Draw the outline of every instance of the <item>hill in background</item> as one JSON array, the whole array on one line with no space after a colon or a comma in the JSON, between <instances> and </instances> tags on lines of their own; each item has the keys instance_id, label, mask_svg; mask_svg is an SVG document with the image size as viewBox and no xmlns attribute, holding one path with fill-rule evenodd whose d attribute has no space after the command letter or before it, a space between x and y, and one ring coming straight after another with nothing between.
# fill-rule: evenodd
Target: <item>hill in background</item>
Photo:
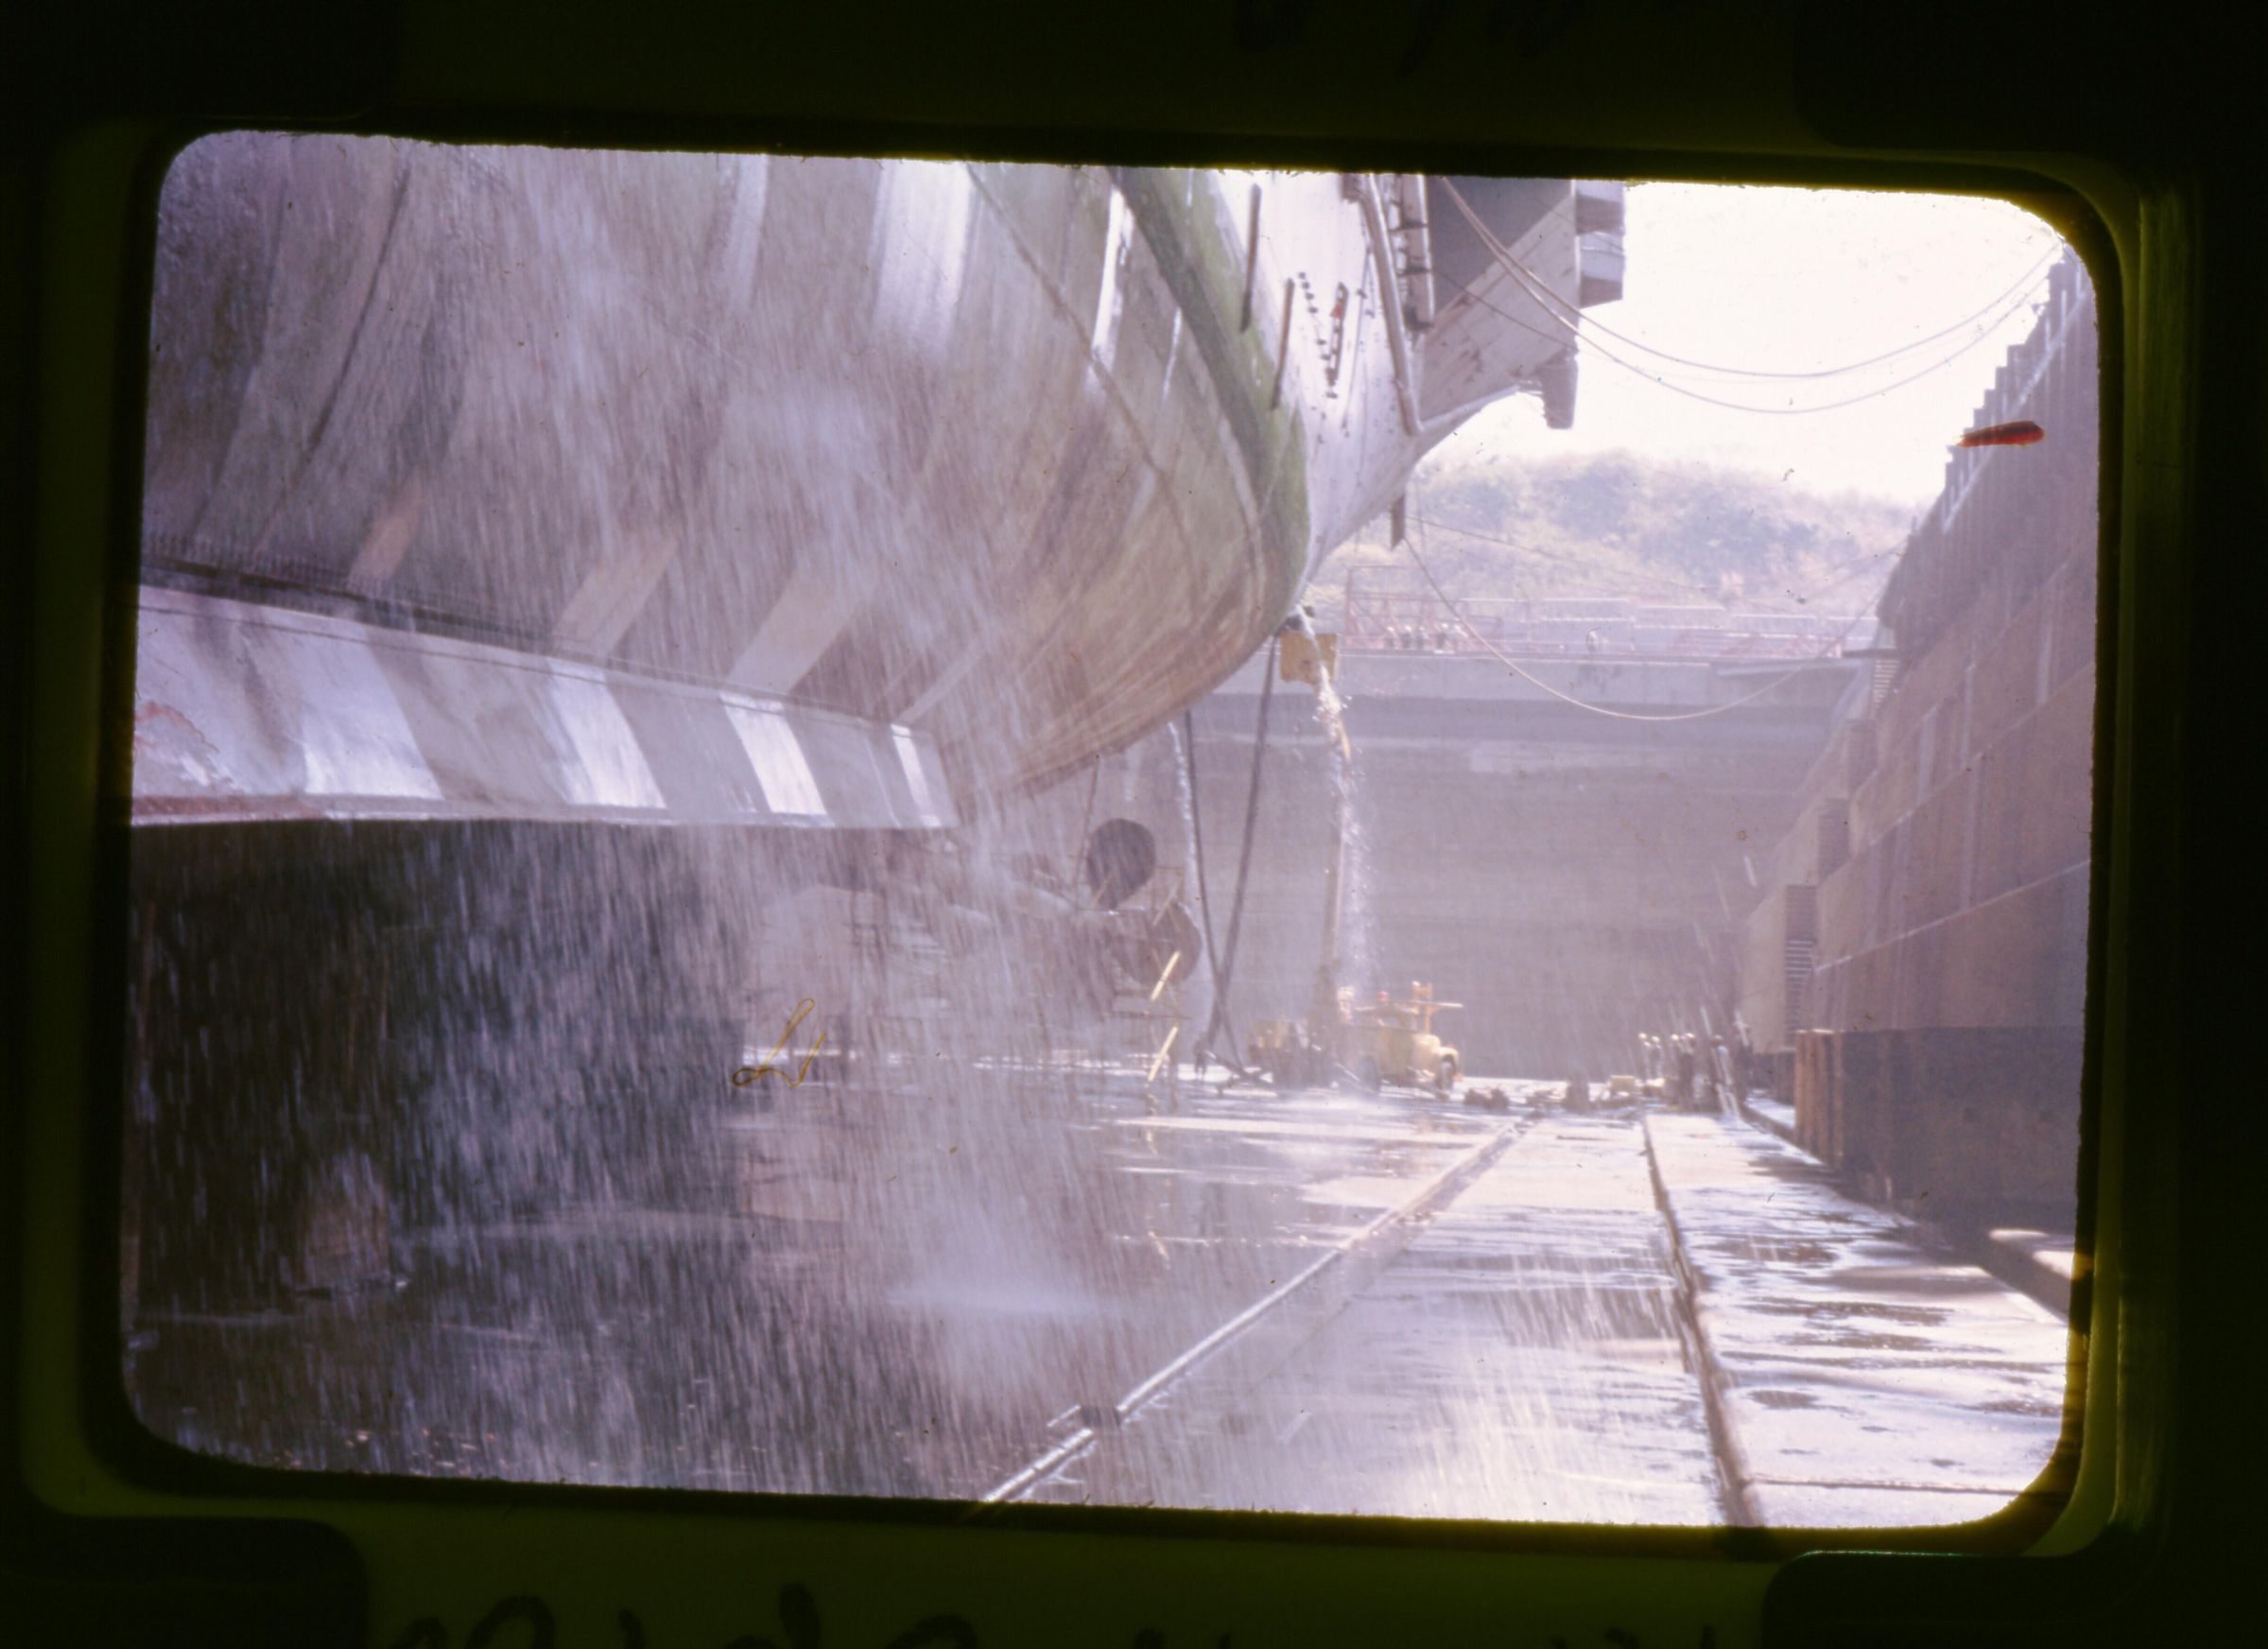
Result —
<instances>
[{"instance_id":1,"label":"hill in background","mask_svg":"<svg viewBox=\"0 0 2268 1649\"><path fill-rule=\"evenodd\" d=\"M1849 614L1871 609L1910 529L1913 515L1905 505L1854 494L1824 495L1746 472L1611 452L1539 459L1437 460L1423 467L1410 495L1409 536L1444 589L1453 598L1618 596L1659 605L1719 604L1740 611ZM1383 518L1325 559L1309 595L1325 630L1338 624L1349 568L1368 582L1373 570L1397 586L1423 588L1409 550L1390 546Z\"/></svg>"}]
</instances>

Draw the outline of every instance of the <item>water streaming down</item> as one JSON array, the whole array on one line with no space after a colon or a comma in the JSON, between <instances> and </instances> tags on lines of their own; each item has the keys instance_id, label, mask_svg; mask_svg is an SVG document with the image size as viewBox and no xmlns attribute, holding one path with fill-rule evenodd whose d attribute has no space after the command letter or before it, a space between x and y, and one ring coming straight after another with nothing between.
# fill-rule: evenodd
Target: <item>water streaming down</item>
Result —
<instances>
[{"instance_id":1,"label":"water streaming down","mask_svg":"<svg viewBox=\"0 0 2268 1649\"><path fill-rule=\"evenodd\" d=\"M1468 1070L1449 1092L1411 1083L1203 1081L1184 1061L1216 982L1193 910L1200 820L1216 901L1235 872L1245 759L1256 753L1194 721L1205 792L1175 716L1250 665L1319 555L1395 496L1415 454L1391 340L1349 347L1313 293L1373 280L1377 235L1414 234L1423 179L1373 217L1336 174L1268 179L1268 233L1245 246L1246 180L1135 171L761 158L578 155L228 133L186 151L160 233L131 842L127 1270L120 1295L130 1395L157 1435L268 1467L959 1501L1000 1497L1602 1522L1737 1516L1707 1410L1692 1301L1649 1177L1651 1096L1601 1094L1578 1113L1551 1070ZM1523 866L1444 896L1394 844L1486 834L1318 676L1314 722L1329 754L1276 751L1261 830L1238 1022L1478 969L1495 939L1415 960L1391 926L1426 892L1431 908L1498 899ZM1483 398L1533 386L1522 329L1420 386ZM1573 1035L1619 1022L1551 953ZM1445 309L1429 337L1466 338L1486 305ZM1547 182L1524 247L1561 233ZM1355 346L1397 307L1354 305Z\"/></svg>"},{"instance_id":2,"label":"water streaming down","mask_svg":"<svg viewBox=\"0 0 2268 1649\"><path fill-rule=\"evenodd\" d=\"M1202 898L1199 883L1201 853L1195 794L1190 774L1191 739L1180 719L1169 722L1165 731L1171 749L1174 795L1182 851L1183 899L1186 906L1197 906ZM1219 981L1216 971L1217 960L1208 942L1203 948L1203 991L1188 998L1188 1020L1200 1028L1209 1022ZM1201 909L1196 911L1201 924L1210 922L1209 912ZM1176 1048L1177 1056L1191 1053L1193 1050Z\"/></svg>"},{"instance_id":3,"label":"water streaming down","mask_svg":"<svg viewBox=\"0 0 2268 1649\"><path fill-rule=\"evenodd\" d=\"M1126 1056L1091 1033L1110 963L1062 933L1070 898L995 884L998 863L1055 844L1054 818L996 820L916 884L902 865L855 859L785 897L791 872L759 842L603 835L566 852L490 837L361 856L353 874L424 910L463 913L403 984L393 1080L414 1085L416 1133L386 1142L388 1178L416 1189L390 1241L391 1284L251 1317L221 1285L164 1310L182 1274L161 1251L145 1285L155 1338L137 1369L142 1412L186 1441L260 1462L561 1481L945 1497L974 1492L1072 1396L1108 1391L1243 1301L1271 1252L1307 1240L1259 1196L1225 1189L1156 1206L1137 1163L1177 1154L1117 1126L1145 1110ZM280 981L251 995L297 1062L330 1068L325 1035L291 1009ZM258 1428L210 1432L210 1391L257 1393ZM1190 1243L1223 1247L1220 1265L1181 1265ZM776 1071L736 1087L725 1073L765 1058ZM1238 1179L1235 1141L1201 1142ZM704 1003L753 1008L703 1022ZM169 971L157 991L196 990Z\"/></svg>"},{"instance_id":4,"label":"water streaming down","mask_svg":"<svg viewBox=\"0 0 2268 1649\"><path fill-rule=\"evenodd\" d=\"M1375 870L1368 819L1373 805L1363 781L1360 745L1349 738L1339 755L1333 782L1340 798L1342 839L1342 979L1362 996L1375 988L1389 988L1376 952ZM1328 739L1345 729L1345 703L1333 682L1325 680L1319 688L1317 713ZM1333 701L1326 710L1325 694Z\"/></svg>"},{"instance_id":5,"label":"water streaming down","mask_svg":"<svg viewBox=\"0 0 2268 1649\"><path fill-rule=\"evenodd\" d=\"M1326 1012L1326 1000L1353 979L1359 992L1367 977L1367 901L1359 896L1358 785L1356 756L1344 720L1344 706L1328 668L1318 666L1314 678L1314 715L1323 737L1329 767L1330 851L1325 870L1324 970L1319 991L1317 1013Z\"/></svg>"},{"instance_id":6,"label":"water streaming down","mask_svg":"<svg viewBox=\"0 0 2268 1649\"><path fill-rule=\"evenodd\" d=\"M1023 876L1079 838L1090 786L1075 776L1036 800L986 814L950 842L829 853L808 867L782 844L744 836L387 834L315 875L382 890L424 941L395 1001L396 1080L414 1084L421 1127L381 1166L418 1195L397 1210L389 1283L249 1316L232 1300L149 1313L135 1391L144 1414L182 1442L265 1464L546 1481L951 1498L982 1493L1054 1434L1065 1411L1110 1409L1127 1390L1419 1189L1495 1130L1452 1106L1331 1089L1189 1095L1162 1115L1140 1078L1145 1034L1114 1044L1095 1028L1139 981L1067 932L1088 893ZM1533 1348L1424 1398L1430 1440L1358 1492L1301 1479L1315 1468L1193 1440L1127 1497L1181 1503L1516 1517L1706 1514L1706 1501L1634 1498L1604 1440L1669 1416L1688 1453L1701 1447L1679 1401L1653 1393L1631 1416L1569 1407L1593 1383L1573 1347L1594 1338L1664 1345L1665 1268L1637 1282L1553 1274L1535 1242L1474 1210L1383 1266L1368 1303L1288 1301L1277 1336L1337 1324L1297 1379L1364 1389L1407 1358L1458 1367L1471 1328L1425 1323L1427 1267L1496 1271L1487 1343ZM1308 1421L1298 1460L1369 1461L1359 1404ZM296 1058L327 1068L325 1033L288 1013L279 983L255 995ZM1193 1387L1127 1435L1150 1449L1185 1419ZM215 1392L252 1393L250 1427L213 1406ZM736 1087L722 1073L768 1061L775 1072ZM1108 795L1141 767L1137 752L1100 787Z\"/></svg>"}]
</instances>

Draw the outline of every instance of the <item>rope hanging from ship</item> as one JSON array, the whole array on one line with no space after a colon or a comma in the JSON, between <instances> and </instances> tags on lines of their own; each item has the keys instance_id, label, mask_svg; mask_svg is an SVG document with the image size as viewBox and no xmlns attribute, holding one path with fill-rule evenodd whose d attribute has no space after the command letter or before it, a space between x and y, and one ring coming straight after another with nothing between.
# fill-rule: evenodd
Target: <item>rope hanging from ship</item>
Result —
<instances>
[{"instance_id":1,"label":"rope hanging from ship","mask_svg":"<svg viewBox=\"0 0 2268 1649\"><path fill-rule=\"evenodd\" d=\"M1191 843L1207 970L1216 1005L1220 1000L1220 960L1210 905L1202 827L1202 801L1196 756L1196 738L1192 710L1185 709L1182 718L1182 747L1189 796ZM1204 1050L1201 1043L1198 1050L1201 1066Z\"/></svg>"},{"instance_id":2,"label":"rope hanging from ship","mask_svg":"<svg viewBox=\"0 0 2268 1649\"><path fill-rule=\"evenodd\" d=\"M1213 1002L1206 1029L1196 1043L1201 1066L1208 1055L1232 1072L1236 1080L1251 1080L1256 1075L1234 1057L1234 1033L1227 1014L1228 994L1236 962L1256 827L1258 803L1279 638L1272 635L1264 657L1255 734L1238 869L1225 944L1214 978ZM1216 1036L1224 1031L1231 1036L1232 1056L1224 1057L1212 1050ZM1201 810L1193 764L1191 770L1193 816ZM1204 898L1201 843L1199 848L1201 901ZM1193 753L1193 737L1188 742Z\"/></svg>"}]
</instances>

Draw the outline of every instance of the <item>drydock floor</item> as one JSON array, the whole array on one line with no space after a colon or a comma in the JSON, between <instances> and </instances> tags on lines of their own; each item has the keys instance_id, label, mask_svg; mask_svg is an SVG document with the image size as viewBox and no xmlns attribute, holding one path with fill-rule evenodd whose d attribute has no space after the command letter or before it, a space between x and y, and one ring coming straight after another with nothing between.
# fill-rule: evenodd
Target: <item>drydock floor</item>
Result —
<instances>
[{"instance_id":1,"label":"drydock floor","mask_svg":"<svg viewBox=\"0 0 2268 1649\"><path fill-rule=\"evenodd\" d=\"M915 1091L800 1092L710 1119L698 1172L675 1172L592 1203L404 1232L395 1287L240 1313L144 1313L129 1384L143 1420L164 1438L239 1460L312 1468L727 1489L1520 1520L1854 1526L1968 1521L2034 1489L2060 1432L2069 1339L2060 1315L1980 1268L1930 1228L1854 1202L1791 1144L1746 1121L1632 1105L1569 1112L1550 1085L1511 1083L1512 1109L1493 1114L1435 1096L1183 1086L1169 1102L1129 1080L1001 1073L1002 1091L1047 1093L1047 1132L974 1131Z\"/></svg>"}]
</instances>

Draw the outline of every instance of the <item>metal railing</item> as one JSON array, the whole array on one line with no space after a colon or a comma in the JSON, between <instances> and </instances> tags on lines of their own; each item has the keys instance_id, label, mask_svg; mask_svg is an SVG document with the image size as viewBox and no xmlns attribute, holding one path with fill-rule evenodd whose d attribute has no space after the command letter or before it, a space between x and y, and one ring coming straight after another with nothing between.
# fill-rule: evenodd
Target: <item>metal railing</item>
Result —
<instances>
[{"instance_id":1,"label":"metal railing","mask_svg":"<svg viewBox=\"0 0 2268 1649\"><path fill-rule=\"evenodd\" d=\"M1874 626L1850 615L1744 613L1705 606L1658 606L1618 598L1474 599L1447 603L1428 589L1349 573L1340 643L1342 652L1462 655L1501 652L1516 657L1734 661L1807 659L1870 644Z\"/></svg>"}]
</instances>

